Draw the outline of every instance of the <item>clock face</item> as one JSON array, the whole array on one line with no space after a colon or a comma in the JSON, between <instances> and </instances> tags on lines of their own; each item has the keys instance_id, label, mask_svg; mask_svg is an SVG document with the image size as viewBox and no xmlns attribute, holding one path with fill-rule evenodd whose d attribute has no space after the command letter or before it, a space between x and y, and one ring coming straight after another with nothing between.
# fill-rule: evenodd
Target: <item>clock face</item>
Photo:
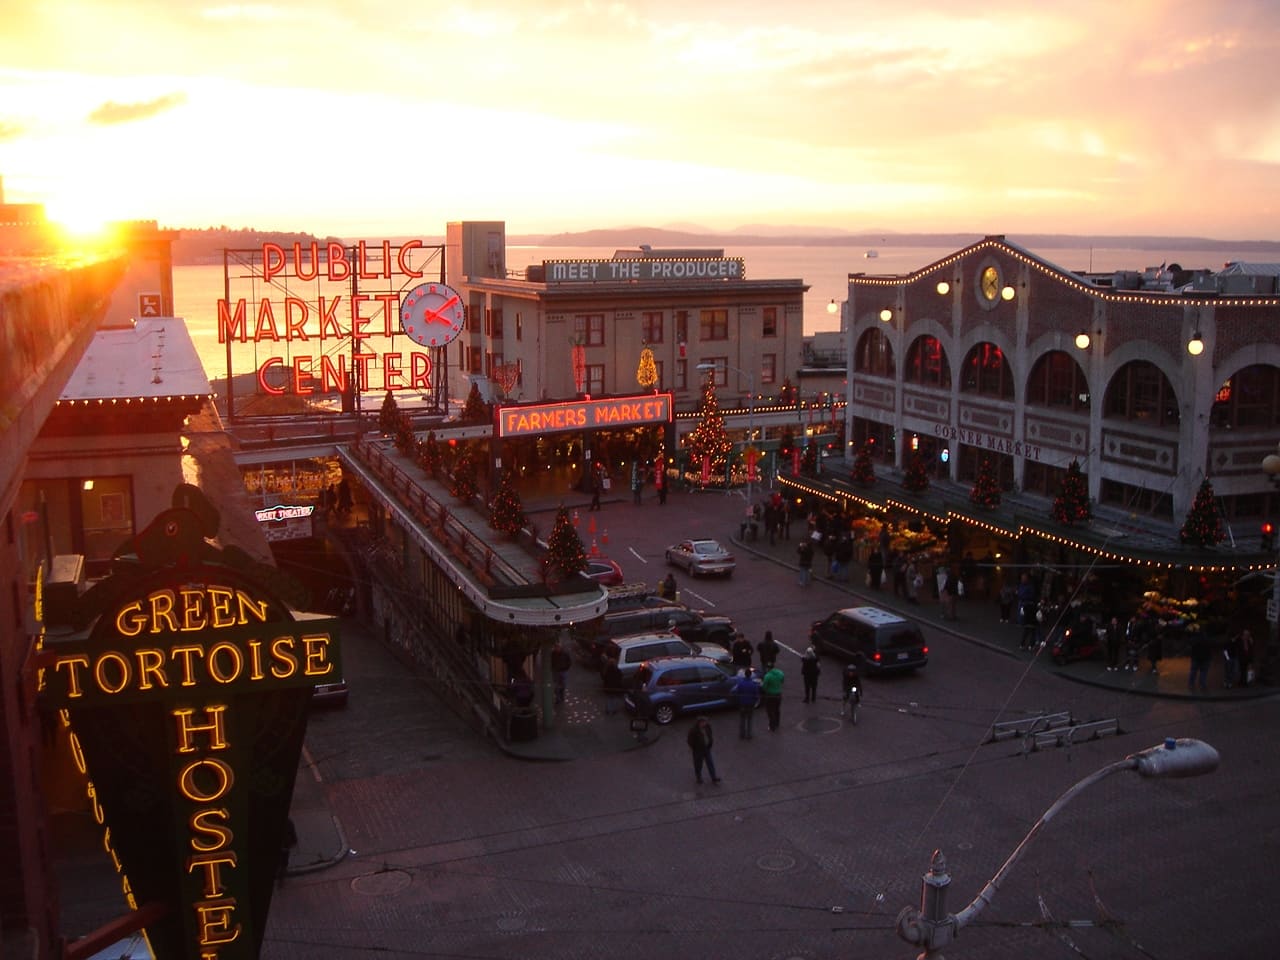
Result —
<instances>
[{"instance_id":1,"label":"clock face","mask_svg":"<svg viewBox=\"0 0 1280 960\"><path fill-rule=\"evenodd\" d=\"M408 337L421 346L440 347L451 343L462 330L465 322L465 311L459 294L446 284L433 282L418 284L402 299L400 310L402 328Z\"/></svg>"},{"instance_id":2,"label":"clock face","mask_svg":"<svg viewBox=\"0 0 1280 960\"><path fill-rule=\"evenodd\" d=\"M980 274L980 287L983 297L989 301L995 301L999 295L1000 289L999 271L993 266L986 266Z\"/></svg>"}]
</instances>

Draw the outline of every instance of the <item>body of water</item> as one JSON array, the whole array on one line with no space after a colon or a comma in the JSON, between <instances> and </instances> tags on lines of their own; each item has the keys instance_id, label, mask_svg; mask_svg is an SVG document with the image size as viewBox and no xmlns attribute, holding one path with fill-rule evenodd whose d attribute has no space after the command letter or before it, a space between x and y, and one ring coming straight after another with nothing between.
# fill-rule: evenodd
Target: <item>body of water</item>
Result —
<instances>
[{"instance_id":1,"label":"body of water","mask_svg":"<svg viewBox=\"0 0 1280 960\"><path fill-rule=\"evenodd\" d=\"M804 299L804 334L838 330L839 318L826 310L831 300L846 300L848 274L897 275L909 273L956 253L956 247L895 246L886 244L874 248L877 256L868 258L866 248L828 245L735 246L725 242L725 256L743 258L748 279L799 279L811 286ZM219 265L179 266L173 267L175 314L186 319L193 341L211 380L226 377L227 347L217 341L217 305L224 295L223 266ZM1258 259L1224 250L1214 251L1071 247L1028 250L1067 271L1110 272L1176 263L1188 269L1220 269L1227 261ZM512 246L506 248L507 269L514 271L552 259L608 259L616 248L561 246ZM270 343L233 345L232 364L236 374L252 373L264 359L288 352ZM232 298L246 297L251 304L268 295L278 310L286 293L275 288L267 292L260 281L234 280L231 288ZM298 284L288 292L313 304L319 296L347 295L350 289L344 284L316 283ZM293 347L294 352L315 355L321 351L315 342ZM349 313L340 312L338 318L344 331L349 325ZM251 307L246 318L251 329L255 318ZM326 352L333 351L332 339L326 341ZM283 328L283 316L277 316L277 323ZM314 320L307 331L315 331Z\"/></svg>"}]
</instances>

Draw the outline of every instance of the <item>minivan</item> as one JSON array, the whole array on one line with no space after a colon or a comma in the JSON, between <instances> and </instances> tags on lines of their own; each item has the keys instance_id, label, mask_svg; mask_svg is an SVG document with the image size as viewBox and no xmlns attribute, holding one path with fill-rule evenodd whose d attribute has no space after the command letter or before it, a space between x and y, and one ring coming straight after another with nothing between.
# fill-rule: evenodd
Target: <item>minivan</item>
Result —
<instances>
[{"instance_id":1,"label":"minivan","mask_svg":"<svg viewBox=\"0 0 1280 960\"><path fill-rule=\"evenodd\" d=\"M861 606L838 610L823 620L814 622L811 627L810 644L819 655L825 653L858 665L859 669L874 673L914 670L927 665L928 649L919 627L913 622L893 612L872 606Z\"/></svg>"},{"instance_id":2,"label":"minivan","mask_svg":"<svg viewBox=\"0 0 1280 960\"><path fill-rule=\"evenodd\" d=\"M603 664L604 645L612 638L643 633L668 632L677 634L689 643L729 648L736 633L736 627L729 617L701 613L674 603L665 606L646 607L607 613L602 619L575 631L574 638L580 661L590 669L599 669Z\"/></svg>"}]
</instances>

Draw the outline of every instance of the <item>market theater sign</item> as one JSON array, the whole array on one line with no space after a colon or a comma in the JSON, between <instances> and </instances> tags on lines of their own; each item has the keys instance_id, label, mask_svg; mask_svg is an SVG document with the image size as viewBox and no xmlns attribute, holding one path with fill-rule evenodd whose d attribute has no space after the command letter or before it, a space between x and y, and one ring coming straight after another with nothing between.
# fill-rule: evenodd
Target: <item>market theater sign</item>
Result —
<instances>
[{"instance_id":1,"label":"market theater sign","mask_svg":"<svg viewBox=\"0 0 1280 960\"><path fill-rule=\"evenodd\" d=\"M667 423L672 419L672 394L666 393L596 400L566 401L544 404L498 407L495 411L497 436L501 438L632 425Z\"/></svg>"},{"instance_id":2,"label":"market theater sign","mask_svg":"<svg viewBox=\"0 0 1280 960\"><path fill-rule=\"evenodd\" d=\"M164 568L114 584L110 599L88 631L69 636L46 635L41 656L42 706L59 709L70 725L77 758L82 754L98 816L133 905L159 904L167 908L164 919L146 928L157 957L199 960L258 957L305 727L306 710L314 684L341 678L335 619L291 610L243 574L223 565L207 563Z\"/></svg>"}]
</instances>

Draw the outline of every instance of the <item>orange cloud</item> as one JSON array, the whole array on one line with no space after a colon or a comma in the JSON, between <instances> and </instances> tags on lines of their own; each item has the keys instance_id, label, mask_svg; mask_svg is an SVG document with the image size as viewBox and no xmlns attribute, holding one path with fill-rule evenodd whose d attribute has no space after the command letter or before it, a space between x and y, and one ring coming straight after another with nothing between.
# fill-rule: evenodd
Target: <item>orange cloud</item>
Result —
<instances>
[{"instance_id":1,"label":"orange cloud","mask_svg":"<svg viewBox=\"0 0 1280 960\"><path fill-rule=\"evenodd\" d=\"M186 102L186 95L182 93L172 93L149 101L138 103L117 103L110 100L93 111L88 118L90 123L104 126L127 123L155 116L170 110Z\"/></svg>"}]
</instances>

